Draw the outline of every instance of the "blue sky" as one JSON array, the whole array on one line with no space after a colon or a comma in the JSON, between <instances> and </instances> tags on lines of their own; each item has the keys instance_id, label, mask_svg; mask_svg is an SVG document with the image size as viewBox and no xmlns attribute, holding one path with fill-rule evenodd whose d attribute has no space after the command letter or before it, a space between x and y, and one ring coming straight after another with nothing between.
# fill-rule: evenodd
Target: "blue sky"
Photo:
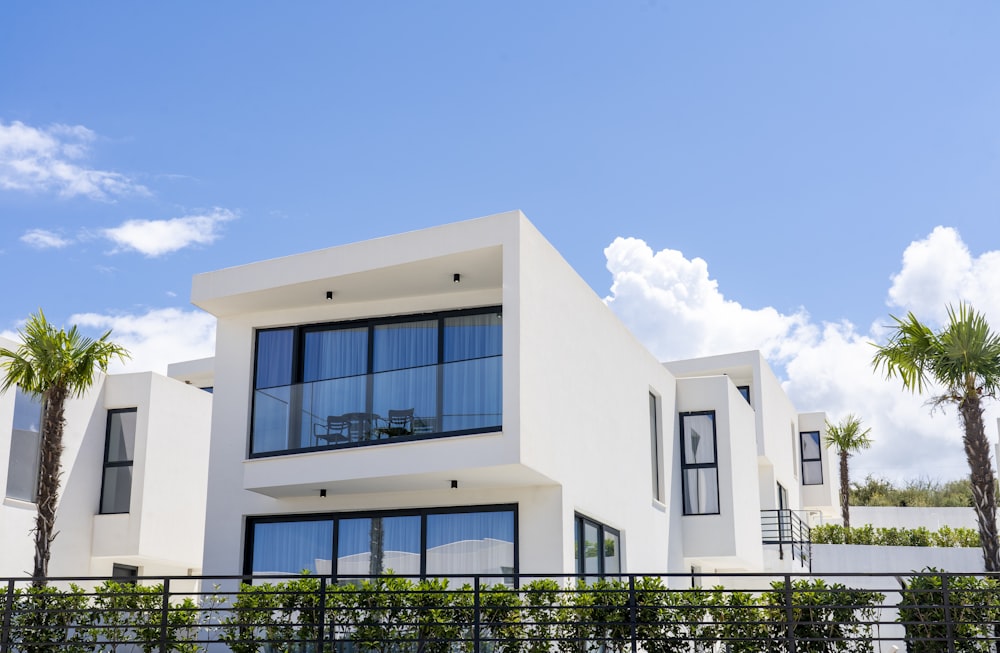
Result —
<instances>
[{"instance_id":1,"label":"blue sky","mask_svg":"<svg viewBox=\"0 0 1000 653\"><path fill-rule=\"evenodd\" d=\"M755 347L765 351L801 409L826 409L834 419L853 409L874 425L877 448L855 460L860 473L951 478L965 472L952 416L930 418L920 402L870 402L875 380L862 364L832 375L844 360L859 360L889 314L913 309L938 320L945 301L974 300L1000 328L1000 220L1000 5L984 2L609 2L611 1L410 2L14 3L0 6L0 262L6 278L0 330L9 333L38 306L54 321L115 330L136 352L135 368L211 353L212 322L188 306L189 278L198 272L520 208L659 357L680 357Z\"/></svg>"}]
</instances>

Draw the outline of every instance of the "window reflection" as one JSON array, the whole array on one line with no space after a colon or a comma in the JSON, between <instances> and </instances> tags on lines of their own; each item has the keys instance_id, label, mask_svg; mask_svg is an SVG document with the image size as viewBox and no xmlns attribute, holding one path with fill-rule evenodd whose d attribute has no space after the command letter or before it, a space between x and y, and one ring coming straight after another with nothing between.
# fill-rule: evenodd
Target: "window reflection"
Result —
<instances>
[{"instance_id":1,"label":"window reflection","mask_svg":"<svg viewBox=\"0 0 1000 653\"><path fill-rule=\"evenodd\" d=\"M385 513L289 519L250 518L247 525L250 533L246 572L255 574L298 573L303 570L346 577L376 575L390 572L402 575L429 574L447 576L490 574L513 574L515 570L515 509L511 507L496 509L428 510L406 514Z\"/></svg>"}]
</instances>

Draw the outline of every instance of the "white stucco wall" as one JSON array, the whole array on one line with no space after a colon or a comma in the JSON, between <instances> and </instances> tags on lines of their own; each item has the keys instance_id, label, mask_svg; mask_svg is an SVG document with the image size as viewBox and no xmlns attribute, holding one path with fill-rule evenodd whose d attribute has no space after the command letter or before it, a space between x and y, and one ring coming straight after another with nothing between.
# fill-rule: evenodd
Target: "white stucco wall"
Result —
<instances>
[{"instance_id":1,"label":"white stucco wall","mask_svg":"<svg viewBox=\"0 0 1000 653\"><path fill-rule=\"evenodd\" d=\"M985 569L982 550L978 548L912 547L890 546L813 544L812 549L812 571L819 574L842 573L905 573L931 567L941 570L959 573L982 573Z\"/></svg>"},{"instance_id":2,"label":"white stucco wall","mask_svg":"<svg viewBox=\"0 0 1000 653\"><path fill-rule=\"evenodd\" d=\"M625 554L623 562L626 570L655 572L678 568L682 562L679 550L671 550L669 533L679 528L679 484L674 484L676 463L674 442L675 384L673 376L656 360L532 225L522 218L519 245L519 400L520 462L559 483L563 487L562 532L563 571L575 572L572 532L574 513L579 513L620 530ZM659 398L661 463L668 484L660 502L653 493L649 403L650 391Z\"/></svg>"}]
</instances>

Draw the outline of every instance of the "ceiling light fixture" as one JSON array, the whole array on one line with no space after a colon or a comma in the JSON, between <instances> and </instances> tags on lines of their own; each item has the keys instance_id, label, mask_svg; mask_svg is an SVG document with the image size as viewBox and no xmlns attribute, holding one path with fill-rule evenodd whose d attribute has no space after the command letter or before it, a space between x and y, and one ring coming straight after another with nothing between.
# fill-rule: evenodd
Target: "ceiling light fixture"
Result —
<instances>
[{"instance_id":1,"label":"ceiling light fixture","mask_svg":"<svg viewBox=\"0 0 1000 653\"><path fill-rule=\"evenodd\" d=\"M461 279L461 277L460 273L454 273L453 278L454 283L460 283Z\"/></svg>"},{"instance_id":2,"label":"ceiling light fixture","mask_svg":"<svg viewBox=\"0 0 1000 653\"><path fill-rule=\"evenodd\" d=\"M333 295L334 295L333 291L326 291L325 298L329 301L333 299Z\"/></svg>"}]
</instances>

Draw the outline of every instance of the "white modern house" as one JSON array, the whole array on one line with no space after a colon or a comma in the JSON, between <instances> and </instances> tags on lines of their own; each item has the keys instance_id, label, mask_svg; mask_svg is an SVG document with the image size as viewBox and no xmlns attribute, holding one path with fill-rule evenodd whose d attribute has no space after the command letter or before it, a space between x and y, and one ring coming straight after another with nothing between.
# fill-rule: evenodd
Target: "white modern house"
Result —
<instances>
[{"instance_id":1,"label":"white modern house","mask_svg":"<svg viewBox=\"0 0 1000 653\"><path fill-rule=\"evenodd\" d=\"M677 407L682 443L691 437L687 423L696 423L707 410L712 412L721 435L717 440L717 463L719 502L717 515L694 515L685 503L682 527L686 562L701 570L776 570L789 567L788 561L807 563L806 526L839 516L837 492L839 481L831 472L830 453L826 448L825 413L798 413L759 351L744 352L671 362L664 364L677 378Z\"/></svg>"},{"instance_id":2,"label":"white modern house","mask_svg":"<svg viewBox=\"0 0 1000 653\"><path fill-rule=\"evenodd\" d=\"M197 386L150 372L103 375L86 396L67 400L62 482L49 570L50 576L85 576L183 575L200 573L205 511L204 506L212 396ZM0 488L4 492L0 510L0 578L30 575L33 565L33 533L38 468L40 404L17 389L0 394ZM18 344L2 338L0 345L12 349Z\"/></svg>"},{"instance_id":3,"label":"white modern house","mask_svg":"<svg viewBox=\"0 0 1000 653\"><path fill-rule=\"evenodd\" d=\"M207 574L319 572L346 575L392 571L408 574L498 574L723 571L802 568L802 550L794 550L792 517L836 511L829 461L822 444L823 414L797 414L759 354L752 352L664 365L647 351L519 211L200 274L193 279L192 302L218 318L204 560Z\"/></svg>"}]
</instances>

